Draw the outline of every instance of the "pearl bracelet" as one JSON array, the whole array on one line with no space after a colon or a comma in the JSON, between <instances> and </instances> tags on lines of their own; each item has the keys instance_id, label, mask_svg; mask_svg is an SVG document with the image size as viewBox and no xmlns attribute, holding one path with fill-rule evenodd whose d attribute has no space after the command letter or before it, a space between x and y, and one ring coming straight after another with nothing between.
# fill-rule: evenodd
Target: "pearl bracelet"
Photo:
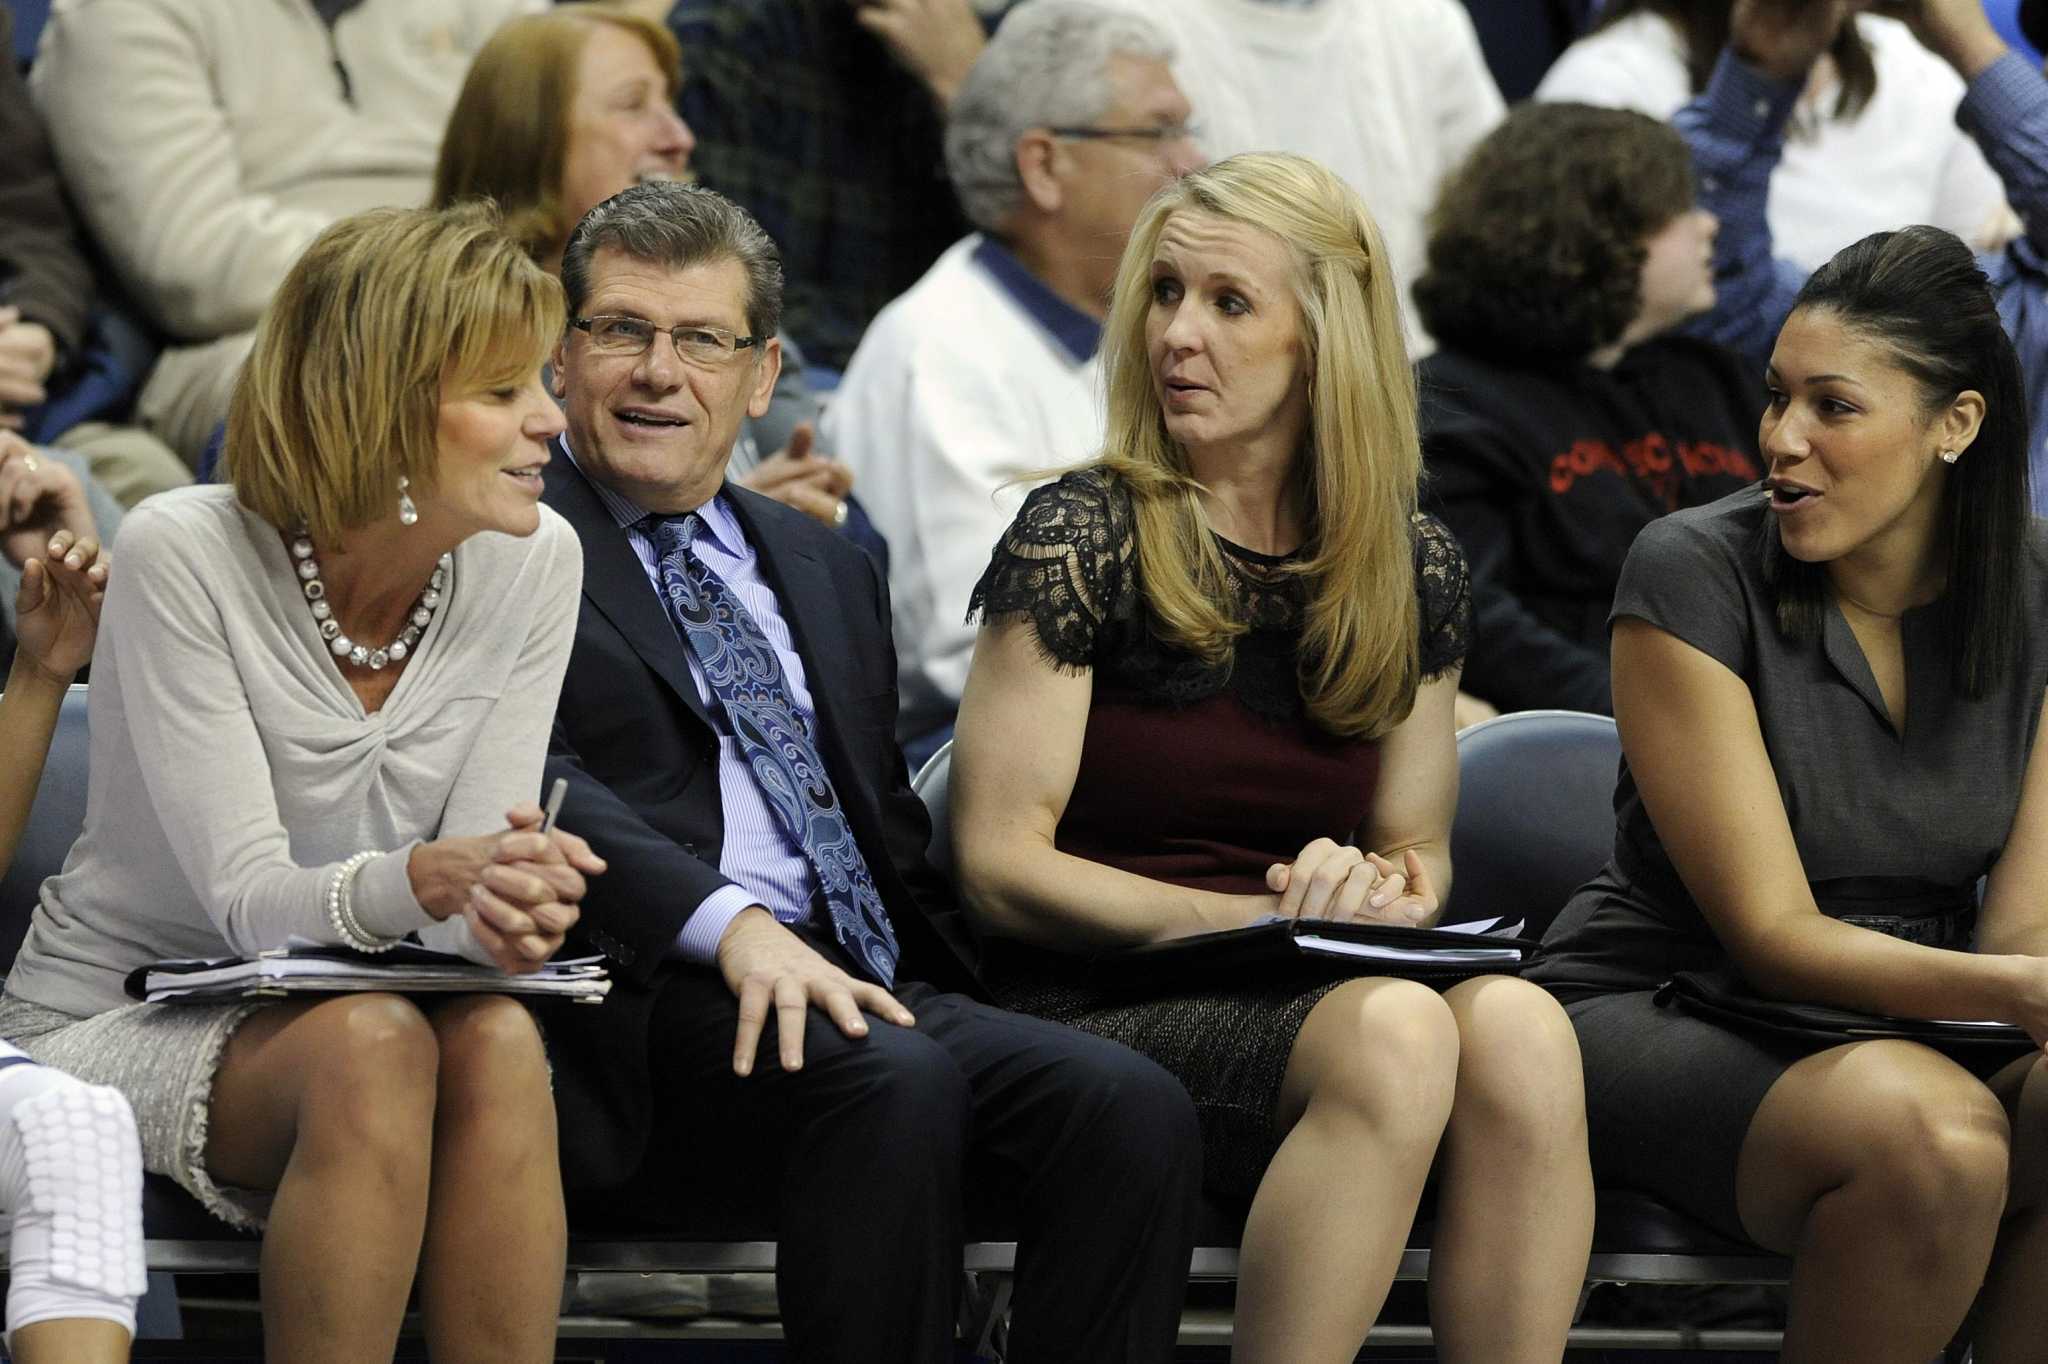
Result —
<instances>
[{"instance_id":1,"label":"pearl bracelet","mask_svg":"<svg viewBox=\"0 0 2048 1364\"><path fill-rule=\"evenodd\" d=\"M379 854L372 849L355 853L338 866L328 882L325 892L325 905L329 924L344 945L365 952L376 953L390 950L401 942L401 937L384 938L369 933L355 916L352 903L353 884L362 867Z\"/></svg>"}]
</instances>

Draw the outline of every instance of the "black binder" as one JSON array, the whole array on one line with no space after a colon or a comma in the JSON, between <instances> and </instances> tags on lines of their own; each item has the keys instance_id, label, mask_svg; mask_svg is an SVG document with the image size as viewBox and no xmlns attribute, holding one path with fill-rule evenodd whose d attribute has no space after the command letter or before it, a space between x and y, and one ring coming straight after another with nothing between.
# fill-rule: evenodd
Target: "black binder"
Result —
<instances>
[{"instance_id":1,"label":"black binder","mask_svg":"<svg viewBox=\"0 0 2048 1364\"><path fill-rule=\"evenodd\" d=\"M1090 980L1098 986L1134 993L1158 993L1218 983L1250 983L1297 978L1304 983L1364 976L1395 976L1446 985L1484 974L1519 974L1541 951L1537 942L1519 937L1377 924L1274 918L1254 925L1098 953L1089 962ZM1357 954L1360 948L1401 953L1399 957Z\"/></svg>"},{"instance_id":2,"label":"black binder","mask_svg":"<svg viewBox=\"0 0 2048 1364\"><path fill-rule=\"evenodd\" d=\"M402 994L507 993L601 1003L611 985L601 958L554 959L530 974L509 975L495 968L408 942L374 955L339 946L295 942L292 946L245 957L161 961L131 970L124 982L129 997L154 1003L211 1003L254 998L277 998L289 995L385 991Z\"/></svg>"},{"instance_id":3,"label":"black binder","mask_svg":"<svg viewBox=\"0 0 2048 1364\"><path fill-rule=\"evenodd\" d=\"M2024 1029L2008 1023L1902 1019L1809 1003L1775 1000L1757 994L1731 970L1678 972L1652 996L1659 1007L1678 1008L1737 1030L1763 1032L1831 1045L1863 1040L1894 1039L1917 1041L1947 1052L1962 1051L1981 1056L1992 1050L2012 1051L2016 1056L2036 1047Z\"/></svg>"}]
</instances>

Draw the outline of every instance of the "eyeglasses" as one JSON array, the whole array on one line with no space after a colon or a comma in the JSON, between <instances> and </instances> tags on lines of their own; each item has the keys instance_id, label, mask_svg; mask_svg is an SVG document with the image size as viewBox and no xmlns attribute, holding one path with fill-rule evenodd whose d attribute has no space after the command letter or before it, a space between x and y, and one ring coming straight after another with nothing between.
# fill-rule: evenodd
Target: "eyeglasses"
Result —
<instances>
[{"instance_id":1,"label":"eyeglasses","mask_svg":"<svg viewBox=\"0 0 2048 1364\"><path fill-rule=\"evenodd\" d=\"M1058 137L1085 140L1131 140L1160 144L1197 139L1200 129L1192 123L1174 123L1176 124L1133 127L1069 126L1051 126L1046 130Z\"/></svg>"},{"instance_id":2,"label":"eyeglasses","mask_svg":"<svg viewBox=\"0 0 2048 1364\"><path fill-rule=\"evenodd\" d=\"M713 368L729 362L739 350L760 345L762 337L737 335L728 329L687 323L665 328L641 318L621 315L601 315L574 319L571 325L589 334L592 349L599 354L618 357L643 355L649 351L657 334L666 330L679 357L686 363Z\"/></svg>"}]
</instances>

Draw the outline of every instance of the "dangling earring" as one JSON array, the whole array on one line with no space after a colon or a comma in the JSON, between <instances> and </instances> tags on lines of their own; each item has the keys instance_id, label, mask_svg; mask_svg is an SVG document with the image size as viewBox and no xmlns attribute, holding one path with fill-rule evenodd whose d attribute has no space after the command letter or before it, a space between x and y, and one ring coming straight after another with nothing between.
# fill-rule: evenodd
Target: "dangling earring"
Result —
<instances>
[{"instance_id":1,"label":"dangling earring","mask_svg":"<svg viewBox=\"0 0 2048 1364\"><path fill-rule=\"evenodd\" d=\"M399 494L399 520L403 526L413 526L419 518L416 506L408 494L409 478L403 475L398 479Z\"/></svg>"},{"instance_id":2,"label":"dangling earring","mask_svg":"<svg viewBox=\"0 0 2048 1364\"><path fill-rule=\"evenodd\" d=\"M1939 452L1941 460L1946 464L1953 465L1958 461L1960 455L1960 451L1950 450L1943 450Z\"/></svg>"}]
</instances>

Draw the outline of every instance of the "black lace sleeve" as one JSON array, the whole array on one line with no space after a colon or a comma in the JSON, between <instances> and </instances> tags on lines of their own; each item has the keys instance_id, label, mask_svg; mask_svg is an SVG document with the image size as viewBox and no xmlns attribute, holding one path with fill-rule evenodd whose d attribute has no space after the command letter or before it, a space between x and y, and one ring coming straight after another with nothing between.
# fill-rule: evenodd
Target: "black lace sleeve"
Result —
<instances>
[{"instance_id":1,"label":"black lace sleeve","mask_svg":"<svg viewBox=\"0 0 2048 1364\"><path fill-rule=\"evenodd\" d=\"M1473 619L1471 584L1467 561L1459 543L1443 522L1430 515L1417 515L1414 520L1415 541L1414 566L1419 606L1421 674L1426 679L1435 677L1462 661L1471 646Z\"/></svg>"},{"instance_id":2,"label":"black lace sleeve","mask_svg":"<svg viewBox=\"0 0 2048 1364\"><path fill-rule=\"evenodd\" d=\"M1076 670L1094 666L1104 623L1128 615L1135 600L1132 567L1135 548L1129 495L1103 474L1082 469L1033 491L993 551L991 562L973 592L967 616L992 621L1022 617L1031 620L1043 655L1055 666Z\"/></svg>"}]
</instances>

